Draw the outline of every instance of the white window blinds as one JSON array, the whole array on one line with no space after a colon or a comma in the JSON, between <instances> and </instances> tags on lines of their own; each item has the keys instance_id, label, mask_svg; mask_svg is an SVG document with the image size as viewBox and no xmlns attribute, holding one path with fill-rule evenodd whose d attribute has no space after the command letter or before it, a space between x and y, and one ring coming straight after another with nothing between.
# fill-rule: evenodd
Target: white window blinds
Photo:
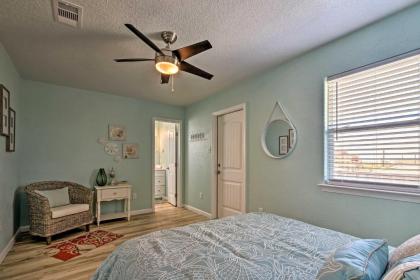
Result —
<instances>
[{"instance_id":1,"label":"white window blinds","mask_svg":"<svg viewBox=\"0 0 420 280\"><path fill-rule=\"evenodd\" d=\"M378 64L367 66L360 69L328 78L326 84L326 180L330 182L355 183L379 186L420 187L420 53L416 52Z\"/></svg>"}]
</instances>

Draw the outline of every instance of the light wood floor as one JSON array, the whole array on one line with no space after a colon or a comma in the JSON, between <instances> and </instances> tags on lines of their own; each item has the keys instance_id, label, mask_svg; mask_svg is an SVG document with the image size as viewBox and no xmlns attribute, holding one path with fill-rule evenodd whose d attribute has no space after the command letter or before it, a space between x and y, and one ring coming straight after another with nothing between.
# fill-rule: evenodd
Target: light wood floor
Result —
<instances>
[{"instance_id":1,"label":"light wood floor","mask_svg":"<svg viewBox=\"0 0 420 280\"><path fill-rule=\"evenodd\" d=\"M15 279L35 280L39 279L48 280L69 280L88 279L96 270L99 265L117 246L126 240L158 230L166 228L176 227L207 220L207 218L185 209L172 207L170 204L156 204L156 212L152 214L145 214L132 217L130 222L123 220L117 220L103 223L99 228L123 235L125 236L103 246L84 253L80 256L64 262L49 256L48 257L47 246L43 239L34 239L26 233L21 235L13 248L0 266L0 279L17 280ZM83 233L82 229L59 235L54 239L52 244L73 238ZM91 226L91 231L97 230L97 226Z\"/></svg>"}]
</instances>

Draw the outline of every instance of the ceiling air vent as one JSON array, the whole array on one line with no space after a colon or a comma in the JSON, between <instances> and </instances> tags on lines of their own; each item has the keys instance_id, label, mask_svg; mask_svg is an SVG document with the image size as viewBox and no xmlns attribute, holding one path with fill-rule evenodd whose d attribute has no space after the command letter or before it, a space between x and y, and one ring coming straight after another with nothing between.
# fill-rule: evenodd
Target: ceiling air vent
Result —
<instances>
[{"instance_id":1,"label":"ceiling air vent","mask_svg":"<svg viewBox=\"0 0 420 280\"><path fill-rule=\"evenodd\" d=\"M80 28L82 23L82 7L79 6L69 2L61 0L52 0L53 8L54 19L57 21L71 26Z\"/></svg>"}]
</instances>

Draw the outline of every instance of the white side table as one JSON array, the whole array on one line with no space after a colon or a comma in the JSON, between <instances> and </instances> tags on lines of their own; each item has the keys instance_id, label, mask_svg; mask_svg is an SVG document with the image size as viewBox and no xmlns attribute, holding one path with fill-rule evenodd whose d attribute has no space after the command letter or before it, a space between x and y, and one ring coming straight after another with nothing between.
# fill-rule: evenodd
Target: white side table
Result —
<instances>
[{"instance_id":1,"label":"white side table","mask_svg":"<svg viewBox=\"0 0 420 280\"><path fill-rule=\"evenodd\" d=\"M128 221L130 220L131 204L131 192L132 186L127 184L122 185L104 186L95 186L96 198L96 217L98 228L100 224L100 221L118 218L126 217ZM114 200L124 200L124 212L107 214L101 215L101 201L112 201Z\"/></svg>"}]
</instances>

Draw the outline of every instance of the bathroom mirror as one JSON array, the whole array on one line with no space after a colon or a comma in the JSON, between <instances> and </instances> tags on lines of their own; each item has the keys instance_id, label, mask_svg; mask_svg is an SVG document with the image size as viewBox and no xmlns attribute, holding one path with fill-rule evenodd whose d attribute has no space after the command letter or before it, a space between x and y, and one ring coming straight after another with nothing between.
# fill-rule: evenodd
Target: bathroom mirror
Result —
<instances>
[{"instance_id":1,"label":"bathroom mirror","mask_svg":"<svg viewBox=\"0 0 420 280\"><path fill-rule=\"evenodd\" d=\"M276 102L272 112L265 126L261 140L263 149L267 155L273 158L280 159L285 157L289 155L294 149L296 145L297 138L297 134L296 129L282 106L279 102Z\"/></svg>"}]
</instances>

